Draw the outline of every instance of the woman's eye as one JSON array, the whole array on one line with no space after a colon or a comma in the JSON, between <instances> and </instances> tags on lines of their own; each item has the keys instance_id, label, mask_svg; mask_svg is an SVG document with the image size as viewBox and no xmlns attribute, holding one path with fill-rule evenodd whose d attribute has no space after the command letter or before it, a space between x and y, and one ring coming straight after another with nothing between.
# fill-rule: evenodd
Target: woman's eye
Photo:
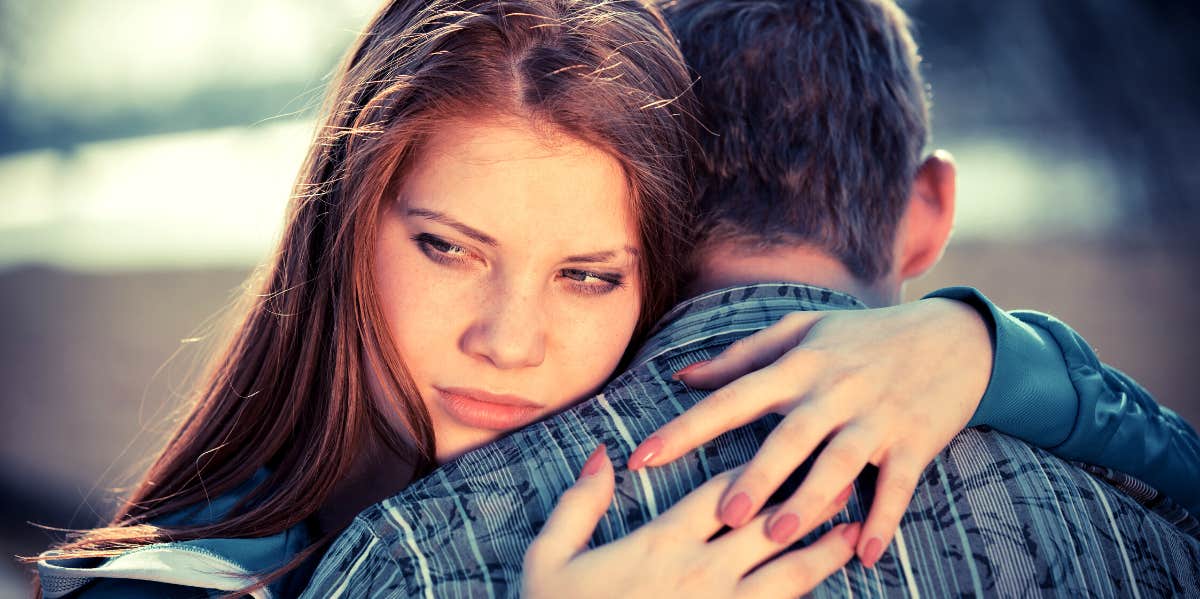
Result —
<instances>
[{"instance_id":1,"label":"woman's eye","mask_svg":"<svg viewBox=\"0 0 1200 599\"><path fill-rule=\"evenodd\" d=\"M412 238L422 252L433 261L442 264L460 264L469 259L469 252L464 248L439 237L426 233L416 235Z\"/></svg>"},{"instance_id":2,"label":"woman's eye","mask_svg":"<svg viewBox=\"0 0 1200 599\"><path fill-rule=\"evenodd\" d=\"M611 292L623 286L623 276L618 274L598 273L580 269L563 269L559 274L569 281L571 286L577 291L584 294L598 295Z\"/></svg>"}]
</instances>

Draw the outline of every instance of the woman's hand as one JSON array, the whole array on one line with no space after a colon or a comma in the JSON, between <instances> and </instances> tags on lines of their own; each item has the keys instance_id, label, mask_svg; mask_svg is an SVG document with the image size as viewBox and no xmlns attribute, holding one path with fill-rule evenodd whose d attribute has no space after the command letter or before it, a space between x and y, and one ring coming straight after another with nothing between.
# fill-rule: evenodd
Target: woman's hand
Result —
<instances>
[{"instance_id":1,"label":"woman's hand","mask_svg":"<svg viewBox=\"0 0 1200 599\"><path fill-rule=\"evenodd\" d=\"M766 538L760 531L766 517L761 515L746 526L710 540L723 526L717 515L718 500L735 475L731 470L702 485L658 517L622 539L588 551L587 542L611 502L615 483L612 466L601 444L585 464L575 485L565 492L539 535L527 550L524 561L523 595L529 598L558 597L591 598L622 597L660 599L671 597L793 597L807 592L851 559L860 524L839 524L808 547L777 555L784 548ZM827 520L843 508L850 495L848 487L837 505L825 511Z\"/></svg>"},{"instance_id":2,"label":"woman's hand","mask_svg":"<svg viewBox=\"0 0 1200 599\"><path fill-rule=\"evenodd\" d=\"M923 470L972 417L987 387L992 366L992 347L986 325L975 310L955 300L930 299L882 309L791 313L776 324L738 342L711 361L695 364L679 371L675 376L693 388L720 388L646 439L629 458L629 469L666 464L720 434L774 412L785 417L722 497L719 519L734 528L751 521L767 499L824 441L828 441L798 490L766 521L767 535L779 543L789 543L820 522L820 506L828 505L840 490L851 484L868 463L880 466L875 496L856 551L865 565L872 567L892 539Z\"/></svg>"}]
</instances>

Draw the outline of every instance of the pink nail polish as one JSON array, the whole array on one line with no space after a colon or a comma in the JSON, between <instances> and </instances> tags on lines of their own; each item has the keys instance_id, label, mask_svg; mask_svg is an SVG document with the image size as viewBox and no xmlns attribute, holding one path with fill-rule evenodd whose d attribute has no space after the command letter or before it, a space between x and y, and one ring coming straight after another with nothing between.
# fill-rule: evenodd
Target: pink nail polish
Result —
<instances>
[{"instance_id":1,"label":"pink nail polish","mask_svg":"<svg viewBox=\"0 0 1200 599\"><path fill-rule=\"evenodd\" d=\"M726 525L730 527L736 527L743 524L751 508L751 502L749 497L745 492L740 492L725 502L720 512L720 520Z\"/></svg>"},{"instance_id":2,"label":"pink nail polish","mask_svg":"<svg viewBox=\"0 0 1200 599\"><path fill-rule=\"evenodd\" d=\"M873 568L883 553L883 548L881 540L877 538L871 538L867 543L861 556L861 560L864 566L868 568Z\"/></svg>"},{"instance_id":3,"label":"pink nail polish","mask_svg":"<svg viewBox=\"0 0 1200 599\"><path fill-rule=\"evenodd\" d=\"M683 376L710 363L712 360L703 360L689 365L675 372L672 376L672 380L678 380Z\"/></svg>"},{"instance_id":4,"label":"pink nail polish","mask_svg":"<svg viewBox=\"0 0 1200 599\"><path fill-rule=\"evenodd\" d=\"M628 470L635 471L647 465L650 460L664 447L664 441L659 437L655 435L643 441L635 450L631 455L628 461Z\"/></svg>"},{"instance_id":5,"label":"pink nail polish","mask_svg":"<svg viewBox=\"0 0 1200 599\"><path fill-rule=\"evenodd\" d=\"M778 543L786 543L797 529L799 525L799 520L796 515L789 513L775 519L775 522L770 525L768 535L770 539Z\"/></svg>"},{"instance_id":6,"label":"pink nail polish","mask_svg":"<svg viewBox=\"0 0 1200 599\"><path fill-rule=\"evenodd\" d=\"M581 479L587 477L593 476L599 472L603 465L603 461L606 451L606 445L601 443L591 454L585 462L581 470L578 478Z\"/></svg>"}]
</instances>

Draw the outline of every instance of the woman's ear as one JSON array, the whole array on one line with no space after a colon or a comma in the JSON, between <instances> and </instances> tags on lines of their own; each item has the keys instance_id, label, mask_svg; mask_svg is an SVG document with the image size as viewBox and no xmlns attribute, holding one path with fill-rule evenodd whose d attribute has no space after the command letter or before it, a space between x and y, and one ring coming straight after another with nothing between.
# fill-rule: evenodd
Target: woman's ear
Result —
<instances>
[{"instance_id":1,"label":"woman's ear","mask_svg":"<svg viewBox=\"0 0 1200 599\"><path fill-rule=\"evenodd\" d=\"M907 205L898 225L894 250L894 273L898 281L902 282L920 276L939 261L948 242L954 219L956 178L956 171L952 156L944 150L937 150L922 163L915 176Z\"/></svg>"}]
</instances>

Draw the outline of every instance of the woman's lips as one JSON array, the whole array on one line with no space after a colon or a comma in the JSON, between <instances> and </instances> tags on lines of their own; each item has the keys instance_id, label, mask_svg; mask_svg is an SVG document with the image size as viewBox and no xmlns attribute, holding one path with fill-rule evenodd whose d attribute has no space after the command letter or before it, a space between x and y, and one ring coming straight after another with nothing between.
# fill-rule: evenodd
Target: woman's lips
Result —
<instances>
[{"instance_id":1,"label":"woman's lips","mask_svg":"<svg viewBox=\"0 0 1200 599\"><path fill-rule=\"evenodd\" d=\"M506 431L521 427L537 419L541 411L541 406L517 396L492 394L480 390L457 388L436 388L441 403L451 417L463 424L477 428L499 431Z\"/></svg>"}]
</instances>

